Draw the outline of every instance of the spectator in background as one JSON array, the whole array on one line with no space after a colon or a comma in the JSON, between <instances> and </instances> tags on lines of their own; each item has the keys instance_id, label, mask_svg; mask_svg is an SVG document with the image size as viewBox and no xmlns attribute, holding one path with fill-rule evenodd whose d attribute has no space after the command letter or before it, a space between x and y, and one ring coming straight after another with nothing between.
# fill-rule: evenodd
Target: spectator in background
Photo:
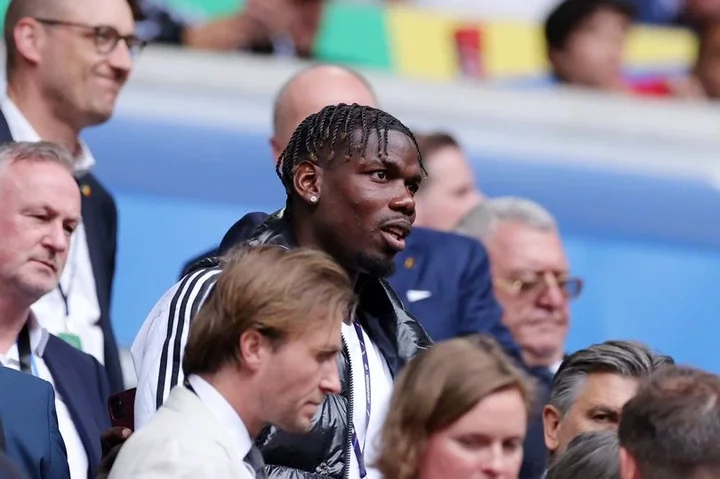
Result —
<instances>
[{"instance_id":1,"label":"spectator in background","mask_svg":"<svg viewBox=\"0 0 720 479\"><path fill-rule=\"evenodd\" d=\"M632 7L623 0L563 0L551 12L546 19L544 32L548 50L548 56L554 77L560 82L565 84L609 91L627 91L627 86L623 78L623 51L634 14Z\"/></svg>"},{"instance_id":2,"label":"spectator in background","mask_svg":"<svg viewBox=\"0 0 720 479\"><path fill-rule=\"evenodd\" d=\"M520 347L523 359L531 374L539 381L538 396L543 403L549 398L552 379L565 354L565 342L569 325L569 301L580 294L582 283L580 279L571 277L568 263L556 223L551 214L538 204L522 198L501 197L486 200L469 212L456 228L457 232L479 240L486 246L489 256L495 294L503 310L503 322L510 331L514 340ZM541 414L532 414L525 446L526 462L522 472L533 471L522 477L532 477L536 470L544 470L546 461Z\"/></svg>"},{"instance_id":3,"label":"spectator in background","mask_svg":"<svg viewBox=\"0 0 720 479\"><path fill-rule=\"evenodd\" d=\"M554 78L562 84L610 92L659 97L670 96L684 98L696 98L701 95L696 85L685 76L671 79L657 79L653 78L631 81L623 75L623 56L630 27L636 15L635 5L629 0L564 0L555 7L547 17L544 30L549 60Z\"/></svg>"},{"instance_id":4,"label":"spectator in background","mask_svg":"<svg viewBox=\"0 0 720 479\"><path fill-rule=\"evenodd\" d=\"M657 354L640 343L624 341L607 341L578 351L567 357L554 377L550 399L544 410L545 441L550 454L551 465L564 453L571 440L581 433L607 430L616 432L623 407L637 392L640 385L659 369L675 364L673 359L668 356Z\"/></svg>"},{"instance_id":5,"label":"spectator in background","mask_svg":"<svg viewBox=\"0 0 720 479\"><path fill-rule=\"evenodd\" d=\"M314 43L322 18L325 0L247 0L242 10L235 14L201 23L193 24L183 21L163 6L161 0L139 0L143 19L138 24L138 32L144 39L155 42L182 45L194 48L212 50L247 50L255 53L310 57Z\"/></svg>"},{"instance_id":6,"label":"spectator in background","mask_svg":"<svg viewBox=\"0 0 720 479\"><path fill-rule=\"evenodd\" d=\"M582 289L582 280L572 276L557 225L551 214L538 204L526 199L513 197L500 197L487 200L473 209L456 228L456 232L481 240L488 250L495 293L503 309L503 321L520 347L525 363L532 367L545 368L549 377L557 370L565 354L565 343L570 321L570 300L578 297Z\"/></svg>"},{"instance_id":7,"label":"spectator in background","mask_svg":"<svg viewBox=\"0 0 720 479\"><path fill-rule=\"evenodd\" d=\"M417 210L417 216L416 225L442 231L450 231L469 211L483 200L483 196L474 181L474 173L465 155L456 139L447 133L437 132L417 136L418 144L426 162L429 176L416 196Z\"/></svg>"},{"instance_id":8,"label":"spectator in background","mask_svg":"<svg viewBox=\"0 0 720 479\"><path fill-rule=\"evenodd\" d=\"M134 24L131 10L126 0L11 0L5 18L7 94L0 105L0 141L51 141L65 147L74 157L73 169L82 195L82 219L73 238L67 266L59 282L32 308L36 317L44 327L79 349L92 355L106 367L113 391L122 390L124 386L117 346L109 315L116 254L117 214L114 199L91 173L95 160L87 145L78 137L84 128L105 122L112 115L117 98L132 69L132 58L145 44L133 34Z\"/></svg>"},{"instance_id":9,"label":"spectator in background","mask_svg":"<svg viewBox=\"0 0 720 479\"><path fill-rule=\"evenodd\" d=\"M698 41L698 52L696 62L692 73L692 77L698 91L698 97L705 97L714 100L720 99L720 20L706 21L697 31Z\"/></svg>"},{"instance_id":10,"label":"spectator in background","mask_svg":"<svg viewBox=\"0 0 720 479\"><path fill-rule=\"evenodd\" d=\"M479 336L470 336L439 343L418 355L399 375L393 393L388 415L382 430L378 468L386 479L458 479L477 478L516 479L521 467L528 412L534 402L533 392L528 379L503 353L492 339Z\"/></svg>"},{"instance_id":11,"label":"spectator in background","mask_svg":"<svg viewBox=\"0 0 720 479\"><path fill-rule=\"evenodd\" d=\"M80 222L81 205L80 192L73 176L74 160L68 152L55 144L44 142L19 142L0 145L0 259L0 364L36 376L53 384L59 427L65 444L72 479L94 478L101 454L100 436L110 425L106 403L110 391L105 371L95 358L75 348L47 331L39 322L30 307L43 295L56 288L68 258L71 237Z\"/></svg>"},{"instance_id":12,"label":"spectator in background","mask_svg":"<svg viewBox=\"0 0 720 479\"><path fill-rule=\"evenodd\" d=\"M621 448L621 479L714 479L720 477L720 376L687 367L669 367L662 371L658 371L623 408L618 431Z\"/></svg>"},{"instance_id":13,"label":"spectator in background","mask_svg":"<svg viewBox=\"0 0 720 479\"><path fill-rule=\"evenodd\" d=\"M349 275L326 254L316 250L298 249L290 251L272 245L233 251L227 261L212 294L191 326L183 366L186 377L185 384L174 389L163 406L147 425L134 434L123 446L111 472L110 478L152 477L157 478L254 478L256 470L262 471L261 455L252 442L270 423L287 432L301 434L308 433L325 396L340 393L337 359L342 350L341 325L352 317L356 299Z\"/></svg>"},{"instance_id":14,"label":"spectator in background","mask_svg":"<svg viewBox=\"0 0 720 479\"><path fill-rule=\"evenodd\" d=\"M569 444L567 449L549 469L545 479L620 479L619 441L617 435L614 431L594 431L576 436Z\"/></svg>"}]
</instances>

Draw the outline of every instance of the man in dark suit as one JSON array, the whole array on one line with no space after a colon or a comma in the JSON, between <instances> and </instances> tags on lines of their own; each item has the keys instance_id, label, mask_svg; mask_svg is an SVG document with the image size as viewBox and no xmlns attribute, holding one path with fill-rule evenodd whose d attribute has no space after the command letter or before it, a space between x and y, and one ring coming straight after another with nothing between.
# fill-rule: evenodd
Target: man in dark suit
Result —
<instances>
[{"instance_id":1,"label":"man in dark suit","mask_svg":"<svg viewBox=\"0 0 720 479\"><path fill-rule=\"evenodd\" d=\"M93 478L101 456L100 436L110 425L106 409L109 387L104 368L92 357L53 335L40 325L31 307L41 296L56 288L69 254L71 238L80 221L81 196L73 176L73 159L65 149L50 142L17 142L0 145L0 229L3 233L0 237L0 363L48 381L54 386L59 428L66 446L70 471L72 479Z\"/></svg>"},{"instance_id":2,"label":"man in dark suit","mask_svg":"<svg viewBox=\"0 0 720 479\"><path fill-rule=\"evenodd\" d=\"M408 310L417 318L435 341L473 333L488 333L493 335L511 355L519 359L519 351L506 328L501 323L501 310L494 297L485 250L479 242L452 234L424 229L415 228L406 241L406 249L396 257L396 273L389 280L394 290L400 295ZM354 103L376 106L378 102L368 82L353 71L338 66L318 65L306 69L292 77L280 90L275 100L272 137L270 141L275 159L283 151L292 133L304 118L329 104ZM226 234L220 247L221 253L248 237L253 228L262 221L265 215L253 212L239 221ZM215 254L218 250L210 250L194 260Z\"/></svg>"},{"instance_id":3,"label":"man in dark suit","mask_svg":"<svg viewBox=\"0 0 720 479\"><path fill-rule=\"evenodd\" d=\"M582 292L583 280L572 275L555 218L542 206L524 198L496 197L479 204L464 217L458 226L457 231L483 242L489 250L497 296L504 310L503 321L520 347L529 372L538 380L537 397L545 401L549 398L553 378L565 356L565 340L570 326L570 302ZM536 411L532 418L525 445L525 464L533 463L536 471L543 468L546 460L540 413Z\"/></svg>"},{"instance_id":4,"label":"man in dark suit","mask_svg":"<svg viewBox=\"0 0 720 479\"><path fill-rule=\"evenodd\" d=\"M55 396L51 385L47 382L8 368L0 366L0 421L0 435L4 436L4 448L0 447L3 452L31 478L61 479L70 477L65 446L59 431L56 412L54 404Z\"/></svg>"},{"instance_id":5,"label":"man in dark suit","mask_svg":"<svg viewBox=\"0 0 720 479\"><path fill-rule=\"evenodd\" d=\"M74 346L94 356L106 366L113 390L123 390L123 379L116 341L109 316L112 285L115 267L117 228L116 206L112 197L91 173L95 161L86 145L78 137L84 128L104 122L111 116L117 96L129 75L132 65L131 55L140 49L142 42L132 35L134 26L132 13L126 0L63 0L51 2L12 0L8 7L4 27L7 50L7 95L0 104L0 141L51 141L67 148L75 158L74 171L82 196L83 221L75 235L67 267L58 285L32 307L42 325Z\"/></svg>"}]
</instances>

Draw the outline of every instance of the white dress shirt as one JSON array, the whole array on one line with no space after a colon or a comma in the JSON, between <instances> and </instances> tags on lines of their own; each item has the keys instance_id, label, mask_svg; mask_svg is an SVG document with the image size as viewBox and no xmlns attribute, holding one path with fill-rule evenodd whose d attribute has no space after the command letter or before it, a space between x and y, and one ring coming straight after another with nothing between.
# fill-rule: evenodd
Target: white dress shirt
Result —
<instances>
[{"instance_id":1,"label":"white dress shirt","mask_svg":"<svg viewBox=\"0 0 720 479\"><path fill-rule=\"evenodd\" d=\"M49 334L47 330L39 325L32 313L29 320L30 347L32 354L33 375L49 382L55 391L55 404L60 432L66 447L71 479L87 479L89 466L88 457L64 399L55 387L54 381L43 357ZM0 364L11 369L20 370L19 351L16 343L4 354L0 354Z\"/></svg>"},{"instance_id":2,"label":"white dress shirt","mask_svg":"<svg viewBox=\"0 0 720 479\"><path fill-rule=\"evenodd\" d=\"M380 472L369 465L374 463L379 455L379 444L380 434L387 412L393 388L393 378L385 359L363 329L363 336L366 347L371 383L371 408L369 425L366 429L366 403L365 376L363 364L361 347L355 326L343 324L342 329L342 336L348 348L352 373L353 391L353 422L363 455L368 479L382 479ZM360 472L358 462L354 449L350 449L350 479L360 479Z\"/></svg>"},{"instance_id":3,"label":"white dress shirt","mask_svg":"<svg viewBox=\"0 0 720 479\"><path fill-rule=\"evenodd\" d=\"M57 287L32 305L32 309L41 325L51 333L57 335L68 333L79 336L83 351L95 357L100 363L104 365L104 340L102 330L98 324L101 314L84 225L80 223L72 237L67 263L60 279L60 286L67 297L67 316L65 300ZM40 136L9 97L5 96L0 105L9 127L14 141L41 141ZM76 158L75 173L77 178L90 171L96 163L86 144L81 142L81 154Z\"/></svg>"},{"instance_id":4,"label":"white dress shirt","mask_svg":"<svg viewBox=\"0 0 720 479\"><path fill-rule=\"evenodd\" d=\"M189 375L188 381L199 398L212 414L223 426L236 443L237 447L237 456L241 458L245 458L254 444L253 443L248 431L242 420L235 410L219 392L215 388L202 378L196 375ZM255 472L249 464L244 463L253 478L256 476Z\"/></svg>"}]
</instances>

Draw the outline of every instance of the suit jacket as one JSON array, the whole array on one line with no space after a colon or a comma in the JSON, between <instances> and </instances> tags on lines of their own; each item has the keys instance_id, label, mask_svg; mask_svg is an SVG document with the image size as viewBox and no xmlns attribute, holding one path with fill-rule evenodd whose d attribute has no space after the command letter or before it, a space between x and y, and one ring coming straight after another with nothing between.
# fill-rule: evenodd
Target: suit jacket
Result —
<instances>
[{"instance_id":1,"label":"suit jacket","mask_svg":"<svg viewBox=\"0 0 720 479\"><path fill-rule=\"evenodd\" d=\"M238 452L237 442L231 438L230 434L199 398L182 385L172 390L167 400L147 424L133 434L122 447L110 473L110 479L164 479L226 478L231 479L252 479L252 475L243 462L243 458Z\"/></svg>"},{"instance_id":2,"label":"suit jacket","mask_svg":"<svg viewBox=\"0 0 720 479\"><path fill-rule=\"evenodd\" d=\"M479 242L459 235L422 228L415 228L407 239L405 250L396 256L396 273L388 280L394 291L400 296L408 311L417 318L433 340L437 341L475 333L486 333L492 335L510 356L521 362L520 351L509 331L501 321L502 311L494 296L487 253ZM247 239L252 231L268 216L263 213L249 213L231 227L218 248L206 252L192 260L183 267L183 277L192 264L203 258L224 254L235 245Z\"/></svg>"},{"instance_id":3,"label":"suit jacket","mask_svg":"<svg viewBox=\"0 0 720 479\"><path fill-rule=\"evenodd\" d=\"M29 479L13 462L5 452L0 451L0 479Z\"/></svg>"},{"instance_id":4,"label":"suit jacket","mask_svg":"<svg viewBox=\"0 0 720 479\"><path fill-rule=\"evenodd\" d=\"M56 390L67 406L88 457L88 479L95 478L102 454L101 441L101 434L111 427L107 406L107 402L110 392L105 370L95 358L75 348L57 337L50 335L43 355L43 359L52 375Z\"/></svg>"},{"instance_id":5,"label":"suit jacket","mask_svg":"<svg viewBox=\"0 0 720 479\"><path fill-rule=\"evenodd\" d=\"M31 479L66 479L70 477L65 446L59 431L54 401L53 387L48 382L28 374L0 366L0 412L7 456Z\"/></svg>"},{"instance_id":6,"label":"suit jacket","mask_svg":"<svg viewBox=\"0 0 720 479\"><path fill-rule=\"evenodd\" d=\"M101 313L99 324L103 332L104 342L104 363L113 393L124 390L124 385L121 366L117 344L110 318L110 304L115 268L117 233L117 212L115 202L112 196L92 174L89 173L78 179L78 183L87 194L82 194L82 214L85 227L89 252L96 285L97 297ZM5 117L0 111L0 142L14 141Z\"/></svg>"},{"instance_id":7,"label":"suit jacket","mask_svg":"<svg viewBox=\"0 0 720 479\"><path fill-rule=\"evenodd\" d=\"M527 433L523 446L524 450L523 463L519 479L539 479L543 477L547 466L548 455L544 440L544 426L542 420L542 409L549 402L553 375L547 367L528 368L528 372L535 381L535 401L534 406L530 413Z\"/></svg>"}]
</instances>

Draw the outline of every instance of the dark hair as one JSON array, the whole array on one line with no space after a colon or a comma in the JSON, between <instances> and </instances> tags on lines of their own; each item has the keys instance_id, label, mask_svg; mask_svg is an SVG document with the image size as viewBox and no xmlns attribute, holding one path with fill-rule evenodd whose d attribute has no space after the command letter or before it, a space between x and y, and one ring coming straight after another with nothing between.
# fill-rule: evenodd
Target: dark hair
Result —
<instances>
[{"instance_id":1,"label":"dark hair","mask_svg":"<svg viewBox=\"0 0 720 479\"><path fill-rule=\"evenodd\" d=\"M720 27L720 21L713 18L698 23L694 26L695 34L697 41L696 64L696 68L702 60L704 60L707 54L709 37L717 31Z\"/></svg>"},{"instance_id":2,"label":"dark hair","mask_svg":"<svg viewBox=\"0 0 720 479\"><path fill-rule=\"evenodd\" d=\"M577 351L566 358L554 376L549 403L555 407L563 416L567 413L574 403L581 386L588 375L598 373L611 373L626 377L643 379L648 377L661 367L673 365L675 361L669 356L658 354L639 342L611 340Z\"/></svg>"},{"instance_id":3,"label":"dark hair","mask_svg":"<svg viewBox=\"0 0 720 479\"><path fill-rule=\"evenodd\" d=\"M595 431L581 434L571 440L566 451L549 468L546 479L620 479L619 445L617 436L614 431Z\"/></svg>"},{"instance_id":4,"label":"dark hair","mask_svg":"<svg viewBox=\"0 0 720 479\"><path fill-rule=\"evenodd\" d=\"M442 132L433 132L426 134L420 134L416 135L417 141L421 152L424 158L427 158L434 153L442 148L449 147L460 148L460 144L453 136L448 133Z\"/></svg>"},{"instance_id":5,"label":"dark hair","mask_svg":"<svg viewBox=\"0 0 720 479\"><path fill-rule=\"evenodd\" d=\"M564 48L569 38L581 24L601 9L610 9L617 12L626 17L631 21L635 18L636 14L635 8L625 0L564 0L554 8L545 20L544 32L548 50Z\"/></svg>"},{"instance_id":6,"label":"dark hair","mask_svg":"<svg viewBox=\"0 0 720 479\"><path fill-rule=\"evenodd\" d=\"M664 369L655 374L623 408L618 430L620 444L633 458L642 477L657 479L688 479L696 477L720 477L720 376L689 367L673 367Z\"/></svg>"},{"instance_id":7,"label":"dark hair","mask_svg":"<svg viewBox=\"0 0 720 479\"><path fill-rule=\"evenodd\" d=\"M295 130L291 137L285 150L280 154L276 166L276 171L286 190L289 198L293 190L293 174L297 165L304 161L309 161L318 165L321 156L323 161L332 161L341 148L345 149L344 155L347 160L356 154L365 155L370 135L376 133L378 142L378 155L387 156L388 131L397 131L410 138L418 151L418 158L421 168L425 171L421 153L414 135L400 120L382 110L356 104L349 105L342 103L337 105L326 106L320 111L305 118Z\"/></svg>"}]
</instances>

